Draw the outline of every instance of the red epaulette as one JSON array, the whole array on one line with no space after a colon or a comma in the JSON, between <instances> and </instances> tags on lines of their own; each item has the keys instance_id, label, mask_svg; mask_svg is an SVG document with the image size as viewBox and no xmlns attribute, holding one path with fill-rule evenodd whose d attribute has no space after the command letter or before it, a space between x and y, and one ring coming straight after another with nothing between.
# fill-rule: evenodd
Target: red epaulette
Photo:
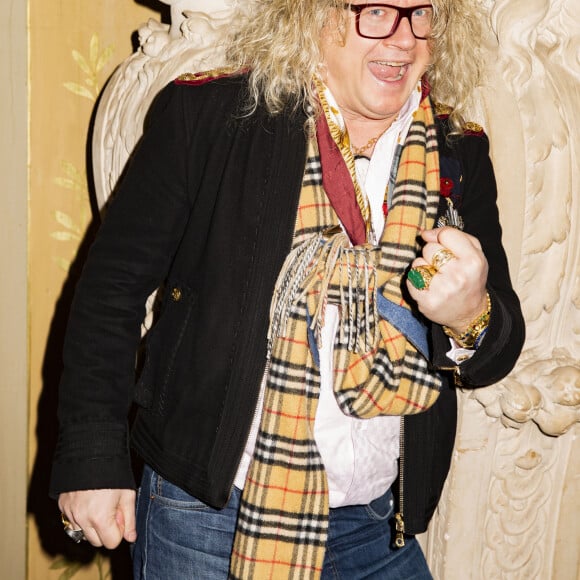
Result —
<instances>
[{"instance_id":1,"label":"red epaulette","mask_svg":"<svg viewBox=\"0 0 580 580\"><path fill-rule=\"evenodd\" d=\"M464 135L477 136L481 137L485 135L483 127L477 123L473 122L466 122L462 127Z\"/></svg>"},{"instance_id":2,"label":"red epaulette","mask_svg":"<svg viewBox=\"0 0 580 580\"><path fill-rule=\"evenodd\" d=\"M473 136L477 136L481 137L485 135L483 127L477 123L469 121L463 124L462 129L464 135ZM435 114L438 118L443 119L447 119L453 111L453 109L451 106L439 103L434 103L435 109Z\"/></svg>"},{"instance_id":3,"label":"red epaulette","mask_svg":"<svg viewBox=\"0 0 580 580\"><path fill-rule=\"evenodd\" d=\"M435 108L435 114L436 116L444 119L448 118L451 113L454 109L450 106L436 102L435 104L434 102Z\"/></svg>"},{"instance_id":4,"label":"red epaulette","mask_svg":"<svg viewBox=\"0 0 580 580\"><path fill-rule=\"evenodd\" d=\"M236 73L236 69L225 67L194 73L186 73L182 74L174 80L174 84L182 84L196 86L205 84L211 81L230 76Z\"/></svg>"}]
</instances>

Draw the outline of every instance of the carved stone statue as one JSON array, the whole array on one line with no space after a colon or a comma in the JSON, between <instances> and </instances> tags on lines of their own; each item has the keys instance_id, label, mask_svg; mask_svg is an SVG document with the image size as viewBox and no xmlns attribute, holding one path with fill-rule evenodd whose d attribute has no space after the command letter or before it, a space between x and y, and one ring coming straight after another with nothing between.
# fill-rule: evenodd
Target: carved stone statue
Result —
<instances>
[{"instance_id":1,"label":"carved stone statue","mask_svg":"<svg viewBox=\"0 0 580 580\"><path fill-rule=\"evenodd\" d=\"M171 26L152 19L138 28L139 50L120 65L112 76L104 90L97 110L93 140L94 183L99 207L103 206L114 188L131 151L142 134L144 118L156 94L168 83L182 73L206 70L219 66L223 60L220 41L236 0L162 0L171 7Z\"/></svg>"}]
</instances>

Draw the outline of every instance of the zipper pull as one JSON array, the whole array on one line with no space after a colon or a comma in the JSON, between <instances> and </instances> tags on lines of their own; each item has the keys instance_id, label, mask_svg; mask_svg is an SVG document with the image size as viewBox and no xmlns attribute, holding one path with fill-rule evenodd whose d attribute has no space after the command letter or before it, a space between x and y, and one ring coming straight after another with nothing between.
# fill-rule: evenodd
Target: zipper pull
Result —
<instances>
[{"instance_id":1,"label":"zipper pull","mask_svg":"<svg viewBox=\"0 0 580 580\"><path fill-rule=\"evenodd\" d=\"M405 546L405 540L404 536L405 530L405 526L403 518L403 514L399 512L395 514L395 527L396 531L395 538L395 545L397 548L401 548Z\"/></svg>"},{"instance_id":2,"label":"zipper pull","mask_svg":"<svg viewBox=\"0 0 580 580\"><path fill-rule=\"evenodd\" d=\"M453 372L454 378L454 382L455 386L459 387L463 387L464 386L461 374L461 370L459 365L458 365L454 368Z\"/></svg>"}]
</instances>

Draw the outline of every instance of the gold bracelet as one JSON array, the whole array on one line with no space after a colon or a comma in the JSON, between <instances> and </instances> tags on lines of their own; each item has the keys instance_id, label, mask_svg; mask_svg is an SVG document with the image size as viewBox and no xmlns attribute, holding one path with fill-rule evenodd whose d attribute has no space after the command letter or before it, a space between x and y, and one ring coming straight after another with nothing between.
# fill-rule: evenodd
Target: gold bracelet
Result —
<instances>
[{"instance_id":1,"label":"gold bracelet","mask_svg":"<svg viewBox=\"0 0 580 580\"><path fill-rule=\"evenodd\" d=\"M490 320L491 304L489 293L486 293L486 299L487 303L485 311L474 320L463 333L460 334L456 333L447 326L443 326L444 333L454 340L462 348L472 349L480 336L486 330Z\"/></svg>"}]
</instances>

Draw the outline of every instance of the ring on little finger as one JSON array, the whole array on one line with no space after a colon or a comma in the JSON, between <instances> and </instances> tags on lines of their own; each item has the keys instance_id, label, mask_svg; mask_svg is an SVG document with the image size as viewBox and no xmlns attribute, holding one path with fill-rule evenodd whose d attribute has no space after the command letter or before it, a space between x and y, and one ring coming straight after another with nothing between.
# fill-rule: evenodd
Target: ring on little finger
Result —
<instances>
[{"instance_id":1,"label":"ring on little finger","mask_svg":"<svg viewBox=\"0 0 580 580\"><path fill-rule=\"evenodd\" d=\"M411 283L416 289L421 290L427 290L429 287L433 277L438 271L432 266L428 265L426 266L417 266L411 269L408 274L408 278Z\"/></svg>"},{"instance_id":2,"label":"ring on little finger","mask_svg":"<svg viewBox=\"0 0 580 580\"><path fill-rule=\"evenodd\" d=\"M442 248L437 251L433 256L431 262L432 267L438 270L444 265L451 260L457 258L451 251L446 248Z\"/></svg>"},{"instance_id":3,"label":"ring on little finger","mask_svg":"<svg viewBox=\"0 0 580 580\"><path fill-rule=\"evenodd\" d=\"M64 527L64 531L70 539L71 538L75 543L79 543L87 540L82 529L73 529L71 522L67 519L64 513L61 513L61 520Z\"/></svg>"}]
</instances>

